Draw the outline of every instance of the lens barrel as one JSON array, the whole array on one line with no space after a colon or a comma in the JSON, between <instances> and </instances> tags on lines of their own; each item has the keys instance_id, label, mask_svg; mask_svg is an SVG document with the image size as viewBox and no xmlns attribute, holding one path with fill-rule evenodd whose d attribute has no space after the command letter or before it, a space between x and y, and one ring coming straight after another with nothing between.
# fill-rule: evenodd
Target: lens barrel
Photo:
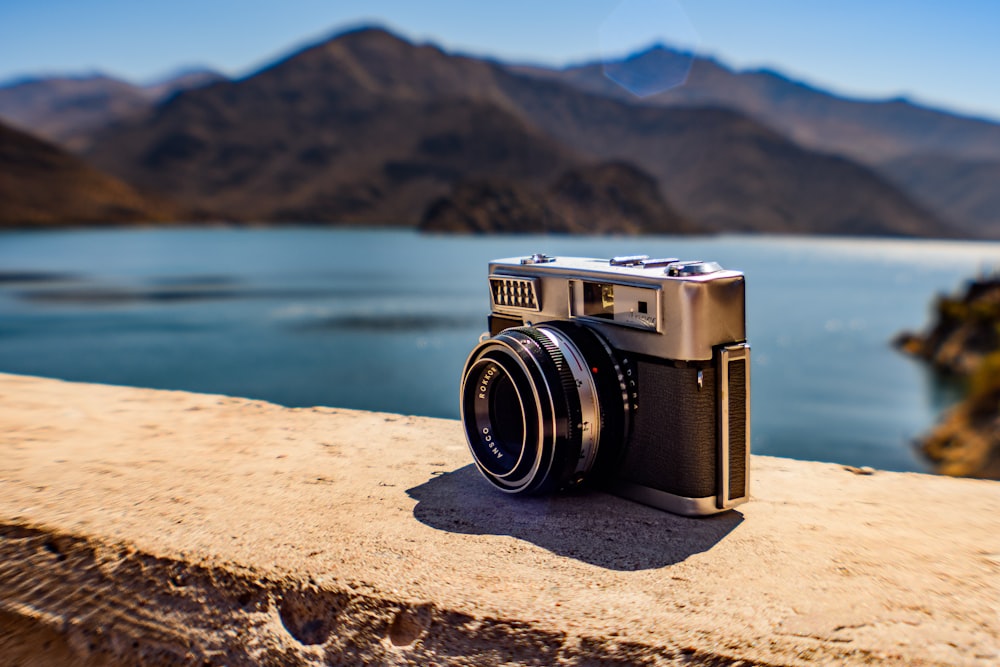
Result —
<instances>
[{"instance_id":1,"label":"lens barrel","mask_svg":"<svg viewBox=\"0 0 1000 667\"><path fill-rule=\"evenodd\" d=\"M625 382L628 369L602 337L584 326L562 321L508 329L480 343L469 356L461 382L461 412L467 438L477 469L497 488L512 494L544 493L579 484L610 472L619 459L631 419Z\"/></svg>"}]
</instances>

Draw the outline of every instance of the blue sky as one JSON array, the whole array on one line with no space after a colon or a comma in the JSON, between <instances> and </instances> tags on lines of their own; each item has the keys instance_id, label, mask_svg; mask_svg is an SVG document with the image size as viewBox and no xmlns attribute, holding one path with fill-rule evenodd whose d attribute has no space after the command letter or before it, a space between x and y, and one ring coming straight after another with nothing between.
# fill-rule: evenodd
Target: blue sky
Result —
<instances>
[{"instance_id":1,"label":"blue sky","mask_svg":"<svg viewBox=\"0 0 1000 667\"><path fill-rule=\"evenodd\" d=\"M994 0L912 1L890 0L591 0L508 0L498 3L451 0L290 0L265 2L261 0L0 0L0 81L31 74L101 71L135 81L147 81L186 65L207 65L230 75L243 75L299 46L356 23L378 22L410 38L435 42L453 50L514 60L559 65L619 54L632 44L639 46L658 40L681 42L737 68L768 67L839 93L874 98L904 95L921 102L1000 120L1000 3Z\"/></svg>"}]
</instances>

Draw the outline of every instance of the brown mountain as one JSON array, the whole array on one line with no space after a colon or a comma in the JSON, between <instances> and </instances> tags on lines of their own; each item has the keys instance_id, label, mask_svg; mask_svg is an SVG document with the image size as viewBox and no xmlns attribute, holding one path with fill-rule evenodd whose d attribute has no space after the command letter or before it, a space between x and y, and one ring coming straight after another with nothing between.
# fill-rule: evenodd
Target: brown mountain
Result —
<instances>
[{"instance_id":1,"label":"brown mountain","mask_svg":"<svg viewBox=\"0 0 1000 667\"><path fill-rule=\"evenodd\" d=\"M734 71L713 60L657 46L620 61L608 63L617 77L651 85L682 81L683 85L640 99L604 74L607 67L598 62L563 69L517 66L511 70L545 80L567 83L585 91L638 104L672 107L717 105L745 113L807 148L837 154L868 164L913 199L971 237L1000 238L998 218L996 165L1000 164L1000 123L936 110L901 99L866 101L839 97L768 70Z\"/></svg>"},{"instance_id":2,"label":"brown mountain","mask_svg":"<svg viewBox=\"0 0 1000 667\"><path fill-rule=\"evenodd\" d=\"M146 197L121 181L95 170L76 157L53 145L11 128L0 124L0 226L14 227L147 222L176 219L181 212L165 202Z\"/></svg>"},{"instance_id":3,"label":"brown mountain","mask_svg":"<svg viewBox=\"0 0 1000 667\"><path fill-rule=\"evenodd\" d=\"M659 45L610 64L637 80L654 81L665 72L679 72L690 68L683 85L640 99L607 77L603 63L592 63L560 69L520 66L511 68L519 73L570 84L588 92L644 104L662 106L721 106L745 113L809 148L835 153L873 165L912 154L941 154L972 159L995 159L1000 157L1000 123L940 111L899 99L867 101L844 98L790 79L770 70L735 71L712 59L673 50Z\"/></svg>"},{"instance_id":4,"label":"brown mountain","mask_svg":"<svg viewBox=\"0 0 1000 667\"><path fill-rule=\"evenodd\" d=\"M431 45L416 46L378 29L354 31L301 51L245 79L182 92L145 117L117 125L96 136L90 155L97 165L144 188L154 188L195 207L218 210L233 218L418 224L427 205L462 181L492 179L538 186L579 165L609 160L630 162L656 177L665 198L702 231L722 230L939 236L953 234L949 228L871 171L845 159L811 153L743 114L725 110L641 106L582 91L571 85L513 73L494 63L450 55Z\"/></svg>"},{"instance_id":5,"label":"brown mountain","mask_svg":"<svg viewBox=\"0 0 1000 667\"><path fill-rule=\"evenodd\" d=\"M954 231L870 169L843 158L809 151L744 115L721 108L668 108L628 105L609 98L593 96L576 97L551 84L524 85L520 82L509 91L535 123L554 138L605 160L629 160L657 177L670 202L705 229L720 231L908 236L950 236Z\"/></svg>"},{"instance_id":6,"label":"brown mountain","mask_svg":"<svg viewBox=\"0 0 1000 667\"><path fill-rule=\"evenodd\" d=\"M994 160L975 160L956 158L945 155L914 155L893 160L883 165L880 171L899 186L912 194L914 198L947 219L956 221L956 225L972 236L1000 239L1000 155Z\"/></svg>"},{"instance_id":7,"label":"brown mountain","mask_svg":"<svg viewBox=\"0 0 1000 667\"><path fill-rule=\"evenodd\" d=\"M187 67L178 69L171 74L151 83L141 86L143 94L154 103L162 101L166 99L180 91L202 87L215 83L227 80L225 76L213 70L203 67Z\"/></svg>"},{"instance_id":8,"label":"brown mountain","mask_svg":"<svg viewBox=\"0 0 1000 667\"><path fill-rule=\"evenodd\" d=\"M106 75L93 75L77 77L45 77L20 80L0 87L0 118L15 127L73 150L85 149L87 135L111 123L149 110L158 102L181 90L197 87L222 79L221 75L204 69L185 70L149 86L139 86Z\"/></svg>"},{"instance_id":9,"label":"brown mountain","mask_svg":"<svg viewBox=\"0 0 1000 667\"><path fill-rule=\"evenodd\" d=\"M442 102L367 100L365 110L352 107L360 100L355 96L349 106L316 108L298 116L285 109L287 96L299 93L259 94L254 86L227 85L226 102L214 107L215 99L186 95L166 107L150 124L115 129L93 155L99 164L143 187L154 188L197 206L222 212L224 216L239 220L350 222L414 225L430 200L445 195L460 179L490 176L520 180L548 179L576 160L572 153L496 106L465 100Z\"/></svg>"},{"instance_id":10,"label":"brown mountain","mask_svg":"<svg viewBox=\"0 0 1000 667\"><path fill-rule=\"evenodd\" d=\"M483 181L464 182L458 185L451 196L440 199L429 207L420 225L422 230L484 233L489 232L540 233L629 234L641 233L670 234L690 233L697 230L662 199L657 182L649 175L626 163L602 163L573 169L563 174L547 190L538 190L523 184Z\"/></svg>"},{"instance_id":11,"label":"brown mountain","mask_svg":"<svg viewBox=\"0 0 1000 667\"><path fill-rule=\"evenodd\" d=\"M189 203L222 212L226 217L249 220L416 224L430 200L446 195L459 180L483 177L547 181L582 158L544 135L509 110L491 102L489 91L477 91L478 83L489 85L489 73L498 68L479 61L453 58L432 47L415 47L384 32L372 30L354 33L314 46L246 79L179 94L147 118L113 128L98 136L91 157L101 166L145 188L158 189Z\"/></svg>"}]
</instances>

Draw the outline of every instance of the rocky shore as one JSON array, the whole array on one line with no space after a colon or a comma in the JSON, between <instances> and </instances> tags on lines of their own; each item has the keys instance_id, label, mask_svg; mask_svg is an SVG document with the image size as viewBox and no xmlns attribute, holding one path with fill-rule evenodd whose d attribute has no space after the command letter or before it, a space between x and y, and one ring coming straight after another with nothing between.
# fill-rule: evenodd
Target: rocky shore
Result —
<instances>
[{"instance_id":1,"label":"rocky shore","mask_svg":"<svg viewBox=\"0 0 1000 667\"><path fill-rule=\"evenodd\" d=\"M967 388L966 398L946 414L941 422L919 441L918 445L943 474L1000 479L1000 275L981 276L969 282L961 294L940 296L935 304L933 320L927 331L920 333L905 332L897 337L895 344L902 351L928 362L937 372L965 380Z\"/></svg>"}]
</instances>

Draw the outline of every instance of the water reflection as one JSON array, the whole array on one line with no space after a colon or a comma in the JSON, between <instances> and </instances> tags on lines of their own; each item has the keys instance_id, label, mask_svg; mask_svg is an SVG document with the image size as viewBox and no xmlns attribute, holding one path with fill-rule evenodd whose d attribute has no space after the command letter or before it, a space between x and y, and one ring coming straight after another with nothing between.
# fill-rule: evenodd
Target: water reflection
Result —
<instances>
[{"instance_id":1,"label":"water reflection","mask_svg":"<svg viewBox=\"0 0 1000 667\"><path fill-rule=\"evenodd\" d=\"M310 332L334 331L339 330L376 333L423 332L462 329L482 325L484 318L468 314L432 313L359 313L332 316L296 324L292 328L299 331Z\"/></svg>"},{"instance_id":2,"label":"water reflection","mask_svg":"<svg viewBox=\"0 0 1000 667\"><path fill-rule=\"evenodd\" d=\"M53 376L68 379L242 395L294 406L328 405L455 418L461 365L485 327L488 310L487 265L491 259L541 252L592 257L645 254L714 260L746 273L748 333L753 349L753 450L758 453L899 470L929 469L911 445L957 397L958 386L896 352L889 343L899 331L922 326L935 293L950 290L1000 255L1000 244L725 237L706 238L470 237L426 236L407 231L303 230L171 230L5 233L0 244L0 371Z\"/></svg>"},{"instance_id":3,"label":"water reflection","mask_svg":"<svg viewBox=\"0 0 1000 667\"><path fill-rule=\"evenodd\" d=\"M111 304L210 301L238 299L295 299L328 297L337 295L335 291L320 289L276 289L241 287L230 288L200 285L180 285L169 288L151 288L120 286L97 286L21 291L16 296L23 301L42 304L104 305Z\"/></svg>"},{"instance_id":4,"label":"water reflection","mask_svg":"<svg viewBox=\"0 0 1000 667\"><path fill-rule=\"evenodd\" d=\"M45 271L21 270L0 270L0 287L6 285L26 283L40 283L63 282L73 281L79 279L75 274Z\"/></svg>"}]
</instances>

